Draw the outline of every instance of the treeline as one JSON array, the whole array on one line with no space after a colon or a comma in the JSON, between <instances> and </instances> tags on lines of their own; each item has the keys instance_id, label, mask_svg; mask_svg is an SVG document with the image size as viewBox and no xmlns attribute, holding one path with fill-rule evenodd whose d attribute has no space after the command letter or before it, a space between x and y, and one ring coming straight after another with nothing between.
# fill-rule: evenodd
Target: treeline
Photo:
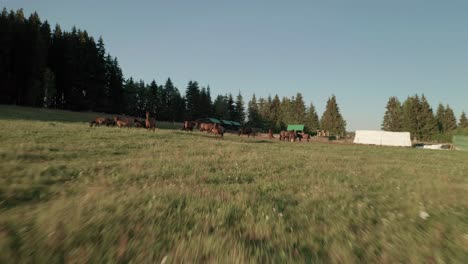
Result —
<instances>
[{"instance_id":1,"label":"treeline","mask_svg":"<svg viewBox=\"0 0 468 264\"><path fill-rule=\"evenodd\" d=\"M468 128L468 121L465 112L462 112L458 123L454 113L449 105L439 104L435 114L424 95L420 96L419 95L410 96L402 103L395 97L390 97L386 107L386 111L382 123L382 129L386 131L403 131L410 132L413 139L424 141L446 139L458 129L463 130Z\"/></svg>"},{"instance_id":2,"label":"treeline","mask_svg":"<svg viewBox=\"0 0 468 264\"><path fill-rule=\"evenodd\" d=\"M0 103L39 107L47 107L81 111L86 110L110 112L122 112L124 104L123 74L117 59L106 53L102 37L96 42L87 32L73 27L70 32L64 31L57 24L52 32L48 21L42 22L36 12L26 18L22 9L8 12L4 7L0 16L0 32L2 32L0 44Z\"/></svg>"},{"instance_id":3,"label":"treeline","mask_svg":"<svg viewBox=\"0 0 468 264\"><path fill-rule=\"evenodd\" d=\"M328 99L325 111L320 119L319 118L315 107L312 102L307 108L301 93L297 93L295 97L290 98L284 97L280 100L278 95L271 97L257 99L254 94L248 105L248 120L255 126L266 128L271 128L275 131L285 130L288 124L304 124L307 132L313 133L320 129L328 131L333 135L338 136L344 136L346 133L346 122L342 116L338 104L334 95Z\"/></svg>"},{"instance_id":4,"label":"treeline","mask_svg":"<svg viewBox=\"0 0 468 264\"><path fill-rule=\"evenodd\" d=\"M300 92L293 98L284 97L280 100L278 96L256 99L255 94L248 104L247 111L241 92L234 98L232 94L218 95L212 99L210 87L200 87L197 81L190 81L183 95L169 77L164 84L159 85L154 81L146 85L143 81L136 81L132 78L125 80L117 59L106 52L102 37L97 41L84 30L73 27L70 32L63 31L58 23L52 31L47 21L42 22L36 12L26 18L22 9L15 11L4 8L0 16L0 32L2 32L0 44L0 103L28 106L54 108L78 111L92 111L139 116L143 116L147 110L159 120L173 121L194 120L199 118L212 117L244 123L248 117L250 125L266 129L271 128L277 131L285 129L288 124L305 124L307 130L313 132L319 129L327 130L336 135L344 135L346 124L341 115L334 96L328 100L327 108L320 120L313 104L306 107Z\"/></svg>"}]
</instances>

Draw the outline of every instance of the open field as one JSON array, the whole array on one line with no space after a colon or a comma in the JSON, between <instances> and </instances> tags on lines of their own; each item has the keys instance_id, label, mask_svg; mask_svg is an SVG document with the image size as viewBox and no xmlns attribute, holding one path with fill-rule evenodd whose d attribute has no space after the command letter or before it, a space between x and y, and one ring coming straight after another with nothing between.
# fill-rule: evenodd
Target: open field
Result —
<instances>
[{"instance_id":1,"label":"open field","mask_svg":"<svg viewBox=\"0 0 468 264\"><path fill-rule=\"evenodd\" d=\"M418 149L313 143L299 144L227 135L224 140L215 140L213 135L169 130L158 130L154 133L139 129L123 129L108 127L89 127L88 120L95 115L15 107L0 106L0 263L27 262L52 263L106 263L110 262L159 263L164 259L169 263L249 263L253 262L272 263L312 262L319 263L466 263L468 259L468 153L460 151L434 151Z\"/></svg>"}]
</instances>

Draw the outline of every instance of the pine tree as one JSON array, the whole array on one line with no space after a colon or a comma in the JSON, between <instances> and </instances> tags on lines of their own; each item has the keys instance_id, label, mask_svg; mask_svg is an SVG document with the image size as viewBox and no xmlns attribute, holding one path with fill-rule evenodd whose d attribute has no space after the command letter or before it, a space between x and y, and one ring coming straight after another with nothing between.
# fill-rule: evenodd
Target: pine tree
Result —
<instances>
[{"instance_id":1,"label":"pine tree","mask_svg":"<svg viewBox=\"0 0 468 264\"><path fill-rule=\"evenodd\" d=\"M201 112L203 116L211 116L212 114L212 106L210 93L209 88L210 90L209 85L206 89L204 86L201 90L200 95L200 112Z\"/></svg>"},{"instance_id":2,"label":"pine tree","mask_svg":"<svg viewBox=\"0 0 468 264\"><path fill-rule=\"evenodd\" d=\"M185 97L186 103L186 118L189 120L193 120L204 117L206 116L201 116L205 113L201 113L199 105L200 101L200 90L196 81L190 81L188 84L186 91Z\"/></svg>"},{"instance_id":3,"label":"pine tree","mask_svg":"<svg viewBox=\"0 0 468 264\"><path fill-rule=\"evenodd\" d=\"M118 62L117 57L112 59L109 54L107 58L107 85L109 90L111 111L114 113L122 113L124 106L124 96L123 81L124 81L122 72Z\"/></svg>"},{"instance_id":4,"label":"pine tree","mask_svg":"<svg viewBox=\"0 0 468 264\"><path fill-rule=\"evenodd\" d=\"M155 80L153 80L150 84L148 88L146 101L147 101L145 112L148 111L152 117L156 117L161 120L166 120L167 118L166 114L168 110L167 107L165 100L163 103L163 98L161 98L161 94L159 92L158 86Z\"/></svg>"},{"instance_id":5,"label":"pine tree","mask_svg":"<svg viewBox=\"0 0 468 264\"><path fill-rule=\"evenodd\" d=\"M225 118L228 120L235 119L232 117L236 117L236 112L235 105L233 97L231 93L230 92L227 96L227 100L228 116Z\"/></svg>"},{"instance_id":6,"label":"pine tree","mask_svg":"<svg viewBox=\"0 0 468 264\"><path fill-rule=\"evenodd\" d=\"M253 94L252 99L249 101L248 106L248 119L251 124L255 126L255 125L259 125L260 121L260 115L256 97L255 94Z\"/></svg>"},{"instance_id":7,"label":"pine tree","mask_svg":"<svg viewBox=\"0 0 468 264\"><path fill-rule=\"evenodd\" d=\"M396 97L390 97L386 107L387 110L386 110L382 124L382 130L387 131L402 131L403 126L402 121L403 123L403 115L401 103L399 101Z\"/></svg>"},{"instance_id":8,"label":"pine tree","mask_svg":"<svg viewBox=\"0 0 468 264\"><path fill-rule=\"evenodd\" d=\"M446 133L455 130L457 127L457 121L453 111L450 107L449 105L446 105L443 123L444 130Z\"/></svg>"},{"instance_id":9,"label":"pine tree","mask_svg":"<svg viewBox=\"0 0 468 264\"><path fill-rule=\"evenodd\" d=\"M274 97L270 106L271 120L270 127L276 132L278 132L281 128L281 123L280 125L281 119L281 102L278 95L276 94Z\"/></svg>"},{"instance_id":10,"label":"pine tree","mask_svg":"<svg viewBox=\"0 0 468 264\"><path fill-rule=\"evenodd\" d=\"M293 122L297 124L304 124L306 115L306 109L304 101L301 93L297 93L295 98L292 103L293 113L292 111L293 117Z\"/></svg>"},{"instance_id":11,"label":"pine tree","mask_svg":"<svg viewBox=\"0 0 468 264\"><path fill-rule=\"evenodd\" d=\"M338 105L336 101L336 97L334 95L328 99L326 109L322 116L321 123L321 128L330 132L331 135L338 136L344 136L346 133L346 122L343 118L340 112Z\"/></svg>"},{"instance_id":12,"label":"pine tree","mask_svg":"<svg viewBox=\"0 0 468 264\"><path fill-rule=\"evenodd\" d=\"M420 120L421 124L420 133L420 138L423 140L429 140L433 138L438 132L438 126L436 118L434 116L432 109L427 101L426 97L422 94L421 101L421 105Z\"/></svg>"},{"instance_id":13,"label":"pine tree","mask_svg":"<svg viewBox=\"0 0 468 264\"><path fill-rule=\"evenodd\" d=\"M468 120L466 116L465 112L462 112L461 117L460 115L459 127L462 128L468 128Z\"/></svg>"},{"instance_id":14,"label":"pine tree","mask_svg":"<svg viewBox=\"0 0 468 264\"><path fill-rule=\"evenodd\" d=\"M403 130L411 133L412 138L419 140L421 140L421 132L420 134L421 126L420 117L421 109L421 105L420 100L418 95L413 96L408 98L403 104Z\"/></svg>"},{"instance_id":15,"label":"pine tree","mask_svg":"<svg viewBox=\"0 0 468 264\"><path fill-rule=\"evenodd\" d=\"M185 109L180 107L181 97L179 90L174 86L170 78L168 78L164 87L165 95L165 100L164 104L165 104L167 110L166 115L166 120L171 121L175 121L182 117Z\"/></svg>"},{"instance_id":16,"label":"pine tree","mask_svg":"<svg viewBox=\"0 0 468 264\"><path fill-rule=\"evenodd\" d=\"M137 99L138 90L137 86L134 81L131 77L125 82L124 87L124 94L125 106L124 111L126 114L133 115L138 115L136 114L137 104Z\"/></svg>"},{"instance_id":17,"label":"pine tree","mask_svg":"<svg viewBox=\"0 0 468 264\"><path fill-rule=\"evenodd\" d=\"M245 122L245 110L243 96L242 97L240 90L237 96L235 104L236 113L236 117L232 119L234 120L232 121L237 121L242 124L243 123Z\"/></svg>"},{"instance_id":18,"label":"pine tree","mask_svg":"<svg viewBox=\"0 0 468 264\"><path fill-rule=\"evenodd\" d=\"M446 111L444 106L440 103L439 103L436 115L436 119L438 126L439 133L443 134L445 132L444 125L445 115L445 111Z\"/></svg>"},{"instance_id":19,"label":"pine tree","mask_svg":"<svg viewBox=\"0 0 468 264\"><path fill-rule=\"evenodd\" d=\"M305 129L309 132L313 133L320 129L320 124L318 116L316 112L315 106L314 106L312 102L308 108L307 107L305 122Z\"/></svg>"},{"instance_id":20,"label":"pine tree","mask_svg":"<svg viewBox=\"0 0 468 264\"><path fill-rule=\"evenodd\" d=\"M294 112L291 99L287 97L283 97L281 101L280 107L281 109L280 125L280 129L284 130L286 129L288 124L292 124L295 123L293 118Z\"/></svg>"},{"instance_id":21,"label":"pine tree","mask_svg":"<svg viewBox=\"0 0 468 264\"><path fill-rule=\"evenodd\" d=\"M228 100L226 96L218 95L215 100L213 104L213 109L214 107L213 113L214 111L214 117L220 119L228 119L229 115L229 113Z\"/></svg>"},{"instance_id":22,"label":"pine tree","mask_svg":"<svg viewBox=\"0 0 468 264\"><path fill-rule=\"evenodd\" d=\"M269 106L267 100L261 97L260 97L257 104L258 106L259 120L262 120L262 122L268 122L269 120L269 113L270 115Z\"/></svg>"}]
</instances>

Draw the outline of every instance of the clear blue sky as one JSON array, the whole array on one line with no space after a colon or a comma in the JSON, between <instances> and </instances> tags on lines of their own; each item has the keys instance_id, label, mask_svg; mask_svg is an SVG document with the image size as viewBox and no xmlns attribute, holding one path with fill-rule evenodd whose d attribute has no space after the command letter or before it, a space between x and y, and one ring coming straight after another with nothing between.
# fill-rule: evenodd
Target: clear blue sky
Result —
<instances>
[{"instance_id":1,"label":"clear blue sky","mask_svg":"<svg viewBox=\"0 0 468 264\"><path fill-rule=\"evenodd\" d=\"M397 95L402 101L409 95L424 93L435 109L439 102L450 104L458 118L462 110L468 111L468 1L462 0L404 0L380 1L376 0L284 1L203 1L161 1L19 0L0 0L0 6L10 9L24 8L26 15L36 10L42 19L54 24L59 23L65 31L75 25L96 37L102 35L106 43L107 51L118 58L125 75L148 82L154 79L161 84L169 76L183 93L189 80L196 80L202 85L210 85L213 94L241 91L247 101L254 92L258 96L275 95L292 96L301 91L307 103L313 102L321 116L328 96L336 95L343 114L348 123L348 130L361 129L379 129L388 97Z\"/></svg>"}]
</instances>

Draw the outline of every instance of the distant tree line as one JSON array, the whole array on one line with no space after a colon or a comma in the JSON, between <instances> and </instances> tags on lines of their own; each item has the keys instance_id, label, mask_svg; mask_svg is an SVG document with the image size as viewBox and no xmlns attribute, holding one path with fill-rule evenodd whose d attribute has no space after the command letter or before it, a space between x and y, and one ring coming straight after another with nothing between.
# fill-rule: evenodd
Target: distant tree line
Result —
<instances>
[{"instance_id":1,"label":"distant tree line","mask_svg":"<svg viewBox=\"0 0 468 264\"><path fill-rule=\"evenodd\" d=\"M445 139L450 135L457 131L457 129L463 130L468 128L468 121L465 112L462 112L458 123L453 111L449 105L439 104L436 112L434 113L425 96L414 95L409 97L402 103L395 97L390 97L387 104L385 113L382 124L382 129L386 131L403 131L410 132L413 139L425 141L434 140Z\"/></svg>"},{"instance_id":2,"label":"distant tree line","mask_svg":"<svg viewBox=\"0 0 468 264\"><path fill-rule=\"evenodd\" d=\"M208 117L245 122L248 117L250 125L277 130L286 129L287 124L305 124L308 131L323 129L340 136L345 133L346 124L340 112L334 95L328 101L326 110L320 121L313 103L307 108L300 93L291 98L284 97L280 100L278 96L258 99L254 95L246 107L241 92L234 98L232 94L218 95L212 99L210 87L200 87L197 81L190 81L183 95L169 77L164 84L158 85L154 80L147 85L142 81L136 81L131 77L125 80L117 59L106 52L104 41L101 37L97 41L85 31L73 27L70 32L63 31L58 23L52 31L47 21L42 22L36 12L26 18L22 9L15 11L4 8L0 16L0 29L2 33L0 41L0 103L81 111L92 111L139 116L143 116L147 110L159 120L175 121L192 120Z\"/></svg>"},{"instance_id":3,"label":"distant tree line","mask_svg":"<svg viewBox=\"0 0 468 264\"><path fill-rule=\"evenodd\" d=\"M325 111L320 119L319 118L315 107L312 102L307 108L301 93L297 93L295 97L290 98L284 97L280 100L279 95L272 97L256 99L255 93L248 104L248 120L255 126L263 128L270 128L276 131L285 130L288 124L304 124L306 132L315 132L318 130L324 130L328 131L333 135L340 136L344 136L346 132L346 122L340 112L340 110L334 95L328 99Z\"/></svg>"},{"instance_id":4,"label":"distant tree line","mask_svg":"<svg viewBox=\"0 0 468 264\"><path fill-rule=\"evenodd\" d=\"M200 88L196 81L190 81L183 96L169 78L164 85L157 85L154 80L148 85L141 81L135 81L131 78L125 80L117 59L106 52L104 42L101 36L97 41L85 31L73 27L70 32L65 31L57 24L52 31L47 21L41 22L38 13L33 13L26 19L22 9L15 11L4 8L0 15L0 103L26 106L54 108L78 111L92 111L142 116L148 111L159 120L181 121L185 119L195 119L213 115L225 119L234 119L242 122L245 117L242 98L240 92L235 103L231 95L219 96L212 103L209 86Z\"/></svg>"},{"instance_id":5,"label":"distant tree line","mask_svg":"<svg viewBox=\"0 0 468 264\"><path fill-rule=\"evenodd\" d=\"M26 18L22 9L8 12L4 7L0 16L0 30L1 34L0 49L0 103L39 107L47 107L81 111L86 110L112 112L122 112L124 105L124 98L123 75L117 60L106 53L102 37L97 42L86 32L73 27L70 33L62 30L57 24L52 32L48 21L42 22L36 12Z\"/></svg>"}]
</instances>

